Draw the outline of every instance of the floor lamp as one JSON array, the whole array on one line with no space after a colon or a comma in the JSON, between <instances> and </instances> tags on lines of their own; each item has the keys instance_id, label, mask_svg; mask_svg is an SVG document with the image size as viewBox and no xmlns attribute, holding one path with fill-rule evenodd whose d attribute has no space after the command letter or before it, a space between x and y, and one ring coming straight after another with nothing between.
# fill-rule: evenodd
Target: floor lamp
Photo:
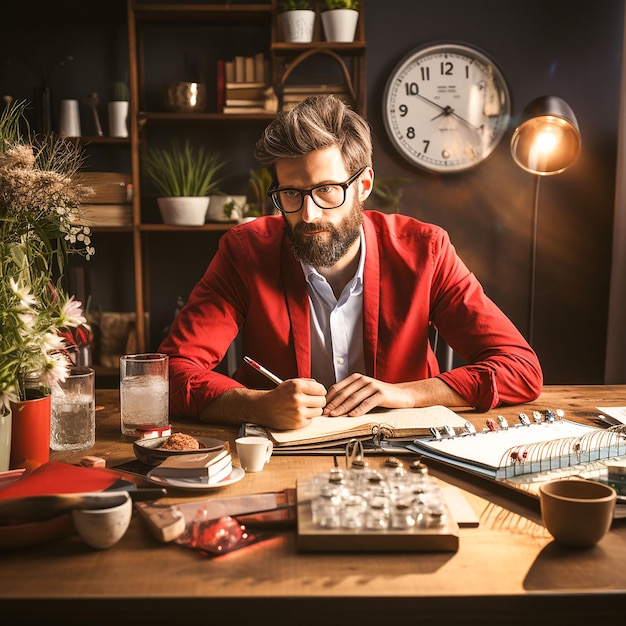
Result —
<instances>
[{"instance_id":1,"label":"floor lamp","mask_svg":"<svg viewBox=\"0 0 626 626\"><path fill-rule=\"evenodd\" d=\"M580 152L581 140L578 124L575 116L568 104L558 97L550 96L542 96L529 103L523 111L520 122L512 135L511 144L511 153L517 165L534 176L532 231L531 243L530 286L528 317L528 341L532 345L534 325L535 287L539 184L542 177L559 174L572 164Z\"/></svg>"}]
</instances>

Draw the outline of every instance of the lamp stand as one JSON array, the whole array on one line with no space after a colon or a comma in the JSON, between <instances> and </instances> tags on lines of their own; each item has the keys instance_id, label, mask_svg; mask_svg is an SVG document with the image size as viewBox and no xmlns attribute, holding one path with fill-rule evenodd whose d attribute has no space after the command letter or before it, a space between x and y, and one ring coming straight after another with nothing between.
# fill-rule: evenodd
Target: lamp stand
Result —
<instances>
[{"instance_id":1,"label":"lamp stand","mask_svg":"<svg viewBox=\"0 0 626 626\"><path fill-rule=\"evenodd\" d=\"M529 292L528 321L528 343L532 346L534 327L535 291L536 269L537 244L539 189L541 176L535 174L534 178L533 199L532 230L531 245Z\"/></svg>"}]
</instances>

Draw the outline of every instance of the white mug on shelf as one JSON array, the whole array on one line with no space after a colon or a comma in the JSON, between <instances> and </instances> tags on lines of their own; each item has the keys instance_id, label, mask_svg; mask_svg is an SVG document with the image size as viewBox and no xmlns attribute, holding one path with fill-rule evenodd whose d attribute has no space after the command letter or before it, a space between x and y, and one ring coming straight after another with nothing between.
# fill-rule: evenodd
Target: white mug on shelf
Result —
<instances>
[{"instance_id":1,"label":"white mug on shelf","mask_svg":"<svg viewBox=\"0 0 626 626\"><path fill-rule=\"evenodd\" d=\"M72 99L65 99L60 102L59 135L61 137L81 137L81 130L79 110L79 104L78 100Z\"/></svg>"}]
</instances>

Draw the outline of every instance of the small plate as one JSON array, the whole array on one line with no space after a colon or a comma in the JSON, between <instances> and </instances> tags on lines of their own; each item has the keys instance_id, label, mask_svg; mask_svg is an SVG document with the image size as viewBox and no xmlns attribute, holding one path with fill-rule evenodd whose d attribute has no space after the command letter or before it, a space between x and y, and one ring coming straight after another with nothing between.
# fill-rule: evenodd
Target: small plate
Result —
<instances>
[{"instance_id":1,"label":"small plate","mask_svg":"<svg viewBox=\"0 0 626 626\"><path fill-rule=\"evenodd\" d=\"M241 480L244 476L245 472L242 468L233 466L232 471L228 477L221 481L214 483L202 483L192 480L178 479L168 479L160 477L146 477L150 482L157 484L163 487L170 487L183 490L200 491L218 489L235 483Z\"/></svg>"},{"instance_id":2,"label":"small plate","mask_svg":"<svg viewBox=\"0 0 626 626\"><path fill-rule=\"evenodd\" d=\"M194 437L200 444L200 449L190 450L167 450L157 449L164 444L168 437L157 437L159 438L138 439L133 442L133 448L136 458L143 463L154 466L158 465L168 457L173 456L205 453L222 449L225 445L225 441L212 438Z\"/></svg>"}]
</instances>

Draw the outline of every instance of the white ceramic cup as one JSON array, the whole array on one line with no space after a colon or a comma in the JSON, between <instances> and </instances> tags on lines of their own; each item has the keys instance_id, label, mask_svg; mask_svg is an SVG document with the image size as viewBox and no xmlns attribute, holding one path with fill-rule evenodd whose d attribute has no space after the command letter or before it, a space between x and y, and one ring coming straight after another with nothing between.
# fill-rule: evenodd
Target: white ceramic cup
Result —
<instances>
[{"instance_id":1,"label":"white ceramic cup","mask_svg":"<svg viewBox=\"0 0 626 626\"><path fill-rule=\"evenodd\" d=\"M273 445L271 441L264 437L248 436L236 439L235 442L238 456L241 467L247 472L258 472L263 470L265 464L269 462L273 449Z\"/></svg>"},{"instance_id":2,"label":"white ceramic cup","mask_svg":"<svg viewBox=\"0 0 626 626\"><path fill-rule=\"evenodd\" d=\"M76 509L71 512L76 530L85 543L96 549L107 549L116 544L125 534L129 526L132 516L132 500L128 494L126 500L120 505L108 508L92 510L84 510Z\"/></svg>"},{"instance_id":3,"label":"white ceramic cup","mask_svg":"<svg viewBox=\"0 0 626 626\"><path fill-rule=\"evenodd\" d=\"M579 547L589 547L600 541L608 531L612 523L616 499L616 491L608 485L588 480L572 479L562 479L540 484L539 488L542 519L546 528L557 542L568 546Z\"/></svg>"}]
</instances>

